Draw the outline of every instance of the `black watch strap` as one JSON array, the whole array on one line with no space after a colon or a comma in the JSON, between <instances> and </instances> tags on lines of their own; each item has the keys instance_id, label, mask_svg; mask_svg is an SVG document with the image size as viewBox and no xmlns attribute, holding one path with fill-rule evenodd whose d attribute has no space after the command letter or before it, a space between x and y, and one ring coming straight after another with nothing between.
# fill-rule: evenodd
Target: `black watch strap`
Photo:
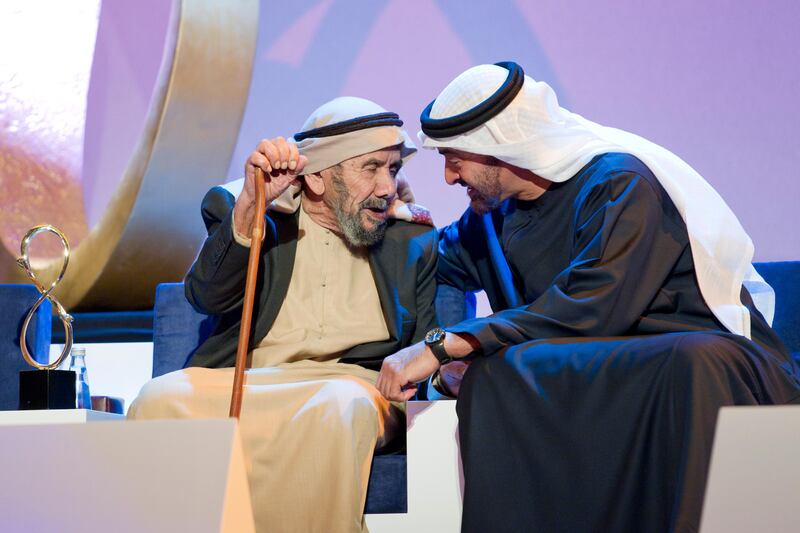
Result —
<instances>
[{"instance_id":1,"label":"black watch strap","mask_svg":"<svg viewBox=\"0 0 800 533\"><path fill-rule=\"evenodd\" d=\"M448 355L444 347L444 337L440 341L428 345L434 355L441 365L443 365L453 361L452 357Z\"/></svg>"}]
</instances>

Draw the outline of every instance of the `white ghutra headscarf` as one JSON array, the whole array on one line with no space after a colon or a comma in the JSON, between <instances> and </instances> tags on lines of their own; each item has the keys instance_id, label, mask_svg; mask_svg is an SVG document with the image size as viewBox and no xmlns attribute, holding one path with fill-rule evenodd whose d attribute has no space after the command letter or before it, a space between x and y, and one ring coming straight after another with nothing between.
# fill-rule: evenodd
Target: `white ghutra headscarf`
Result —
<instances>
[{"instance_id":1,"label":"white ghutra headscarf","mask_svg":"<svg viewBox=\"0 0 800 533\"><path fill-rule=\"evenodd\" d=\"M402 128L403 122L396 113L390 112L372 101L363 98L344 96L335 98L314 110L304 123L300 132L295 134L290 141L296 143L299 154L307 157L308 161L304 169L304 174L315 173L357 156L392 147L398 147L403 164L408 162L418 150L406 131ZM401 168L398 176L398 196L389 209L389 217L432 226L433 220L427 209L414 203L414 196ZM268 206L269 210L286 213L295 213L301 205L301 185L290 185L287 190ZM223 185L237 199L245 183L244 178Z\"/></svg>"},{"instance_id":2,"label":"white ghutra headscarf","mask_svg":"<svg viewBox=\"0 0 800 533\"><path fill-rule=\"evenodd\" d=\"M526 76L519 70L519 76L525 78L520 90L501 111L468 131L445 137L438 135L434 138L420 131L419 138L424 148L452 148L471 153L492 156L509 164L526 169L547 180L561 182L568 180L600 153L617 152L632 154L645 163L666 190L686 224L700 292L716 318L731 332L750 338L750 313L741 303L740 291L744 283L757 307L770 325L774 316L775 293L752 266L753 244L735 215L716 191L692 167L668 150L632 133L599 125L559 106L556 95L549 85ZM510 82L512 69L495 65L480 65L467 70L452 81L426 111L434 122L459 115L485 103Z\"/></svg>"}]
</instances>

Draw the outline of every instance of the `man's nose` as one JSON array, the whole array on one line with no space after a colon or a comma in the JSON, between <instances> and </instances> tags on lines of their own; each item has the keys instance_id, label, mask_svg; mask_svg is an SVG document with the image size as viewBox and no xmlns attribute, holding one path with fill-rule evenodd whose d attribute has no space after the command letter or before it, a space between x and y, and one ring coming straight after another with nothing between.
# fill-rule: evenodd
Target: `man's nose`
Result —
<instances>
[{"instance_id":1,"label":"man's nose","mask_svg":"<svg viewBox=\"0 0 800 533\"><path fill-rule=\"evenodd\" d=\"M391 198L396 194L397 186L396 181L392 176L390 172L386 171L387 172L382 172L377 181L374 193L377 196L381 198Z\"/></svg>"},{"instance_id":2,"label":"man's nose","mask_svg":"<svg viewBox=\"0 0 800 533\"><path fill-rule=\"evenodd\" d=\"M444 176L445 180L448 185L454 185L458 183L460 179L460 174L452 170L447 166L445 166Z\"/></svg>"}]
</instances>

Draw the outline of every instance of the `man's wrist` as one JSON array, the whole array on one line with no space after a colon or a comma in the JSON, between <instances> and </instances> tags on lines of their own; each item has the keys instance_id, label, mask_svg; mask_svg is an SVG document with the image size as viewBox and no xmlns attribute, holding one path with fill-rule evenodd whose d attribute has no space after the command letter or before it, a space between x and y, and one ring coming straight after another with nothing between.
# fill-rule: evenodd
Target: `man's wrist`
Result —
<instances>
[{"instance_id":1,"label":"man's wrist","mask_svg":"<svg viewBox=\"0 0 800 533\"><path fill-rule=\"evenodd\" d=\"M238 222L240 215L235 206L232 213L231 221L232 231L234 239L237 243L245 247L249 248L251 244L252 227L250 232L243 231L239 226Z\"/></svg>"},{"instance_id":2,"label":"man's wrist","mask_svg":"<svg viewBox=\"0 0 800 533\"><path fill-rule=\"evenodd\" d=\"M448 355L454 359L461 359L467 357L475 352L480 351L480 345L475 337L466 334L447 332L445 337L443 346Z\"/></svg>"}]
</instances>

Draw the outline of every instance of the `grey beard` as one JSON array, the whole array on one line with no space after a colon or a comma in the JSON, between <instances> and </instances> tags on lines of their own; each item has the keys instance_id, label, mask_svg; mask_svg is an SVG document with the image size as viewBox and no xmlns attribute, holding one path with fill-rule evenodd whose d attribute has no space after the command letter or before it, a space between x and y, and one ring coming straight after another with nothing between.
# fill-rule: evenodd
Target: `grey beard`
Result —
<instances>
[{"instance_id":1,"label":"grey beard","mask_svg":"<svg viewBox=\"0 0 800 533\"><path fill-rule=\"evenodd\" d=\"M345 239L353 247L369 247L383 240L387 225L385 221L376 222L375 226L371 229L364 228L361 218L361 209L372 207L385 209L389 206L387 201L379 198L369 198L360 204L358 210L354 213L349 212L345 206L348 193L347 187L339 177L335 175L332 178L332 183L337 193L336 198L332 205L335 217Z\"/></svg>"},{"instance_id":2,"label":"grey beard","mask_svg":"<svg viewBox=\"0 0 800 533\"><path fill-rule=\"evenodd\" d=\"M364 246L369 247L383 240L387 226L385 221L381 221L373 229L368 229L363 226L360 219L360 212L355 214L342 212L337 212L336 216L344 237L349 244L356 247Z\"/></svg>"}]
</instances>

